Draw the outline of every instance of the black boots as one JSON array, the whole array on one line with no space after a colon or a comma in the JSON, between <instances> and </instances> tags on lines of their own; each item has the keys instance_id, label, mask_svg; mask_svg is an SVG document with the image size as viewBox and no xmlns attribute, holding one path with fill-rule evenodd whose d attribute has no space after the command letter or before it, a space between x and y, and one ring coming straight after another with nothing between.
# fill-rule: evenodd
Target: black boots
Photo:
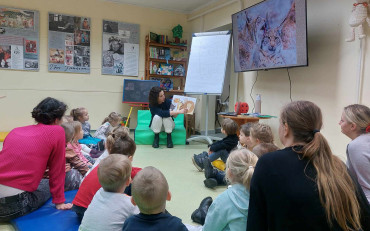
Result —
<instances>
[{"instance_id":1,"label":"black boots","mask_svg":"<svg viewBox=\"0 0 370 231\"><path fill-rule=\"evenodd\" d=\"M159 133L155 133L154 139L152 147L154 148L158 148L159 146Z\"/></svg>"},{"instance_id":2,"label":"black boots","mask_svg":"<svg viewBox=\"0 0 370 231\"><path fill-rule=\"evenodd\" d=\"M173 148L173 144L172 140L171 133L167 133L167 148Z\"/></svg>"},{"instance_id":3,"label":"black boots","mask_svg":"<svg viewBox=\"0 0 370 231\"><path fill-rule=\"evenodd\" d=\"M207 213L209 208L213 201L211 197L205 197L201 202L199 208L194 211L191 216L191 218L193 221L202 225L204 225L205 220L206 216Z\"/></svg>"},{"instance_id":4,"label":"black boots","mask_svg":"<svg viewBox=\"0 0 370 231\"><path fill-rule=\"evenodd\" d=\"M154 148L158 148L159 146L159 133L155 133L154 139L152 147ZM173 148L173 144L172 140L171 133L167 133L167 148Z\"/></svg>"}]
</instances>

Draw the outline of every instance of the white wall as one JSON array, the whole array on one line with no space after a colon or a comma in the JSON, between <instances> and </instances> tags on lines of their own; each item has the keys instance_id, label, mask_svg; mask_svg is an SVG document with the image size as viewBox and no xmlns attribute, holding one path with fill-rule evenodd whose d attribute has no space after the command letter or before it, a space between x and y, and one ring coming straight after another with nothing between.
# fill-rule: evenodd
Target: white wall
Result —
<instances>
[{"instance_id":1,"label":"white wall","mask_svg":"<svg viewBox=\"0 0 370 231\"><path fill-rule=\"evenodd\" d=\"M86 107L89 111L92 129L96 129L110 112L115 111L127 116L129 111L129 106L121 103L122 99L123 77L117 76L101 75L102 23L103 19L140 24L140 45L139 78L144 76L145 37L150 31L160 34L165 34L172 38L172 28L179 24L183 26L183 38L189 40L189 25L184 14L168 11L121 4L99 0L39 0L35 1L25 0L0 0L0 6L4 6L36 10L40 10L40 70L36 72L5 70L0 70L0 97L5 94L6 98L0 99L0 131L8 131L15 127L26 125L33 123L30 113L40 100L48 96L54 97L63 101L68 105L70 109L82 106ZM91 74L50 73L47 70L47 32L48 12L91 17ZM133 112L130 127L136 128L136 108Z\"/></svg>"},{"instance_id":2,"label":"white wall","mask_svg":"<svg viewBox=\"0 0 370 231\"><path fill-rule=\"evenodd\" d=\"M292 82L292 100L309 100L315 103L322 109L324 124L322 131L323 135L327 138L335 154L345 159L346 145L350 140L340 132L340 128L338 124L343 107L356 102L356 80L358 71L359 47L359 41L348 43L344 41L349 31L348 21L353 2L329 0L325 1L309 0L307 4L308 44L309 66L289 69ZM258 74L258 80L252 92L253 97L258 93L262 95L262 113L278 116L282 106L290 102L289 95L289 82L286 68L277 70L261 71ZM237 2L214 12L208 14L202 23L201 19L193 20L191 27L194 33L201 25L205 28L222 26L231 22L231 15L260 1L241 1L241 4ZM249 95L256 76L256 72L239 73L238 96L238 101L247 101L252 108L253 104ZM367 88L370 84L369 66L370 62L368 56L370 47L366 46L365 50L363 91L361 95L363 104L370 106L370 92ZM276 143L280 145L277 133L279 122L278 118L263 121L272 127L275 137ZM368 44L370 33L366 25L365 32L369 35L364 42Z\"/></svg>"}]
</instances>

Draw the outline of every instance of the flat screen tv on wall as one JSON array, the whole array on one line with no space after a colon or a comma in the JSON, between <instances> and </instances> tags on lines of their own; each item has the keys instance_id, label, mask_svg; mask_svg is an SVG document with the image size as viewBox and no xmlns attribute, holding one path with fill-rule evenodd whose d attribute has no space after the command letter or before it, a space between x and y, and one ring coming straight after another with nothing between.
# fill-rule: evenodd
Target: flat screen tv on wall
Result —
<instances>
[{"instance_id":1,"label":"flat screen tv on wall","mask_svg":"<svg viewBox=\"0 0 370 231\"><path fill-rule=\"evenodd\" d=\"M306 0L266 0L232 15L233 37L234 61L234 67L236 72L263 70L275 68L282 68L304 66L308 66L307 45L307 33Z\"/></svg>"}]
</instances>

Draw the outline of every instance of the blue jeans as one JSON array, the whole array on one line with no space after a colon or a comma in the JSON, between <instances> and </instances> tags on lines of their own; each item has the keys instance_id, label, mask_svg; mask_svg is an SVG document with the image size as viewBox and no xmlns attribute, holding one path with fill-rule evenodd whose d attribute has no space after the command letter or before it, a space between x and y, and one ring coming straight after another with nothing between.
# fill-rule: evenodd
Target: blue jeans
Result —
<instances>
[{"instance_id":1,"label":"blue jeans","mask_svg":"<svg viewBox=\"0 0 370 231\"><path fill-rule=\"evenodd\" d=\"M16 218L27 214L41 207L51 196L49 185L49 179L42 179L36 191L30 192L26 192L26 191L16 195L2 198L0 198L0 222L9 221Z\"/></svg>"},{"instance_id":2,"label":"blue jeans","mask_svg":"<svg viewBox=\"0 0 370 231\"><path fill-rule=\"evenodd\" d=\"M209 155L209 159L211 163L212 162L218 159L218 158L222 158L221 159L225 164L226 162L226 161L229 155L229 152L225 149L221 150L220 150Z\"/></svg>"}]
</instances>

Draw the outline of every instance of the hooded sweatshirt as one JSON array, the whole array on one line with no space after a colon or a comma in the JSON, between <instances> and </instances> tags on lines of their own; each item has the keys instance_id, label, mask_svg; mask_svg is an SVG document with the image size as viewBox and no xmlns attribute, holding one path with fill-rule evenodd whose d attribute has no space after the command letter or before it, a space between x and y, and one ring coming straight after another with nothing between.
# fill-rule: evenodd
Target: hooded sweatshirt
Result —
<instances>
[{"instance_id":1,"label":"hooded sweatshirt","mask_svg":"<svg viewBox=\"0 0 370 231\"><path fill-rule=\"evenodd\" d=\"M216 198L211 205L207 213L205 223L203 227L203 231L220 231L218 230L229 231L227 230L237 231L241 230L245 231L247 226L247 219L249 203L249 193L243 185L239 184L234 184Z\"/></svg>"}]
</instances>

